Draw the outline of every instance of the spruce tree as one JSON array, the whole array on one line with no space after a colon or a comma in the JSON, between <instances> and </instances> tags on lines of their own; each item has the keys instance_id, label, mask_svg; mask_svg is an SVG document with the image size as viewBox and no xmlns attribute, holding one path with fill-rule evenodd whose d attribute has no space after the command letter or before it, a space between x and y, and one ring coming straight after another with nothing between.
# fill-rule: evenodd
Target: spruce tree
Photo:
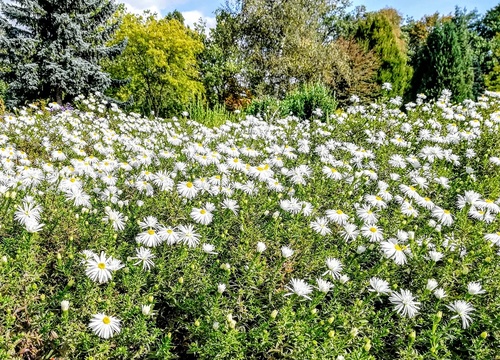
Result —
<instances>
[{"instance_id":1,"label":"spruce tree","mask_svg":"<svg viewBox=\"0 0 500 360\"><path fill-rule=\"evenodd\" d=\"M0 1L3 16L0 17L0 26L3 30L3 34L0 38L0 61L2 68L0 76L8 85L7 102L12 106L39 99L46 99L60 103L72 100L76 96L98 91L102 92L111 85L113 81L108 74L102 71L100 61L106 58L112 58L120 54L125 47L126 41L110 46L105 45L119 27L119 20L114 16L119 6L112 0L16 0L7 2Z\"/></svg>"}]
</instances>

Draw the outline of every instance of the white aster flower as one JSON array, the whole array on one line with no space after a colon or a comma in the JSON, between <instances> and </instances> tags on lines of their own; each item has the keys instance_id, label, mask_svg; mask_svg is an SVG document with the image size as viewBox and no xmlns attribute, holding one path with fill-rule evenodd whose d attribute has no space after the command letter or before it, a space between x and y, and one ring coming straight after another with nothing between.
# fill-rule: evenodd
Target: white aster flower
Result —
<instances>
[{"instance_id":1,"label":"white aster flower","mask_svg":"<svg viewBox=\"0 0 500 360\"><path fill-rule=\"evenodd\" d=\"M256 246L257 253L258 252L260 253L264 252L267 248L267 246L262 242L258 242Z\"/></svg>"},{"instance_id":2,"label":"white aster flower","mask_svg":"<svg viewBox=\"0 0 500 360\"><path fill-rule=\"evenodd\" d=\"M330 274L334 279L338 279L341 275L341 270L342 272L343 266L342 264L338 259L334 258L327 258L326 260L326 264L328 268L328 270L322 275L325 276L326 274Z\"/></svg>"},{"instance_id":3,"label":"white aster flower","mask_svg":"<svg viewBox=\"0 0 500 360\"><path fill-rule=\"evenodd\" d=\"M452 316L452 319L458 318L460 317L462 321L462 325L463 329L469 328L471 321L472 323L472 319L469 314L476 310L471 306L471 304L465 301L461 300L457 300L452 303L453 304L447 305L447 308L456 313L457 315Z\"/></svg>"},{"instance_id":4,"label":"white aster flower","mask_svg":"<svg viewBox=\"0 0 500 360\"><path fill-rule=\"evenodd\" d=\"M477 295L485 293L486 291L482 289L482 287L480 283L478 282L470 282L467 287L468 291L469 294L473 295Z\"/></svg>"},{"instance_id":5,"label":"white aster flower","mask_svg":"<svg viewBox=\"0 0 500 360\"><path fill-rule=\"evenodd\" d=\"M198 245L200 236L199 234L195 232L193 225L180 225L179 227L178 225L179 238L179 242L181 242L189 246L190 247L195 247Z\"/></svg>"},{"instance_id":6,"label":"white aster flower","mask_svg":"<svg viewBox=\"0 0 500 360\"><path fill-rule=\"evenodd\" d=\"M314 220L316 221L311 222L310 226L314 231L323 236L324 236L331 233L331 231L328 227L328 219L325 217L321 217Z\"/></svg>"},{"instance_id":7,"label":"white aster flower","mask_svg":"<svg viewBox=\"0 0 500 360\"><path fill-rule=\"evenodd\" d=\"M325 293L328 293L333 286L334 286L333 283L330 282L322 279L321 278L317 278L316 280L317 286L318 291Z\"/></svg>"},{"instance_id":8,"label":"white aster flower","mask_svg":"<svg viewBox=\"0 0 500 360\"><path fill-rule=\"evenodd\" d=\"M390 302L395 305L395 309L400 316L405 316L410 318L414 317L418 313L420 302L416 302L411 292L407 290L402 290L399 292L392 292L392 294L389 298Z\"/></svg>"},{"instance_id":9,"label":"white aster flower","mask_svg":"<svg viewBox=\"0 0 500 360\"><path fill-rule=\"evenodd\" d=\"M99 314L94 315L91 320L88 326L89 326L96 335L102 338L106 339L110 338L121 331L120 320L115 317L106 315L102 313L97 313Z\"/></svg>"},{"instance_id":10,"label":"white aster flower","mask_svg":"<svg viewBox=\"0 0 500 360\"><path fill-rule=\"evenodd\" d=\"M219 254L213 250L215 250L215 246L211 244L204 243L203 245L202 243L202 249L205 253L215 255Z\"/></svg>"},{"instance_id":11,"label":"white aster flower","mask_svg":"<svg viewBox=\"0 0 500 360\"><path fill-rule=\"evenodd\" d=\"M143 270L148 270L155 265L152 259L156 256L152 254L151 250L143 247L141 247L136 249L136 256L130 259L134 259L139 260L133 265L137 265L142 263Z\"/></svg>"},{"instance_id":12,"label":"white aster flower","mask_svg":"<svg viewBox=\"0 0 500 360\"><path fill-rule=\"evenodd\" d=\"M105 253L101 252L100 256L94 253L88 254L91 256L85 261L86 267L86 275L93 281L100 283L100 284L108 282L112 277L111 271L115 271L120 267L121 263L117 263L118 260L114 259L111 257L107 257Z\"/></svg>"},{"instance_id":13,"label":"white aster flower","mask_svg":"<svg viewBox=\"0 0 500 360\"><path fill-rule=\"evenodd\" d=\"M304 280L292 278L290 282L290 286L286 286L287 289L291 291L283 296L289 296L293 294L303 297L309 300L311 300L312 299L308 296L313 290L312 286L306 283Z\"/></svg>"},{"instance_id":14,"label":"white aster flower","mask_svg":"<svg viewBox=\"0 0 500 360\"><path fill-rule=\"evenodd\" d=\"M372 277L370 280L370 287L368 290L371 292L375 292L379 295L382 294L386 295L391 293L391 290L387 281L381 279L376 277Z\"/></svg>"},{"instance_id":15,"label":"white aster flower","mask_svg":"<svg viewBox=\"0 0 500 360\"><path fill-rule=\"evenodd\" d=\"M282 255L284 258L288 258L292 256L294 254L294 250L287 246L283 246L281 249Z\"/></svg>"}]
</instances>

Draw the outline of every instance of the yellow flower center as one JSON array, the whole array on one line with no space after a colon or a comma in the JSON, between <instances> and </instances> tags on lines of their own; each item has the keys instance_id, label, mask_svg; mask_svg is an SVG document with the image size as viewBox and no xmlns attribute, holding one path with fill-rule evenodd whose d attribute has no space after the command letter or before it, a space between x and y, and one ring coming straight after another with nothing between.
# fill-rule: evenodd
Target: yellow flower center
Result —
<instances>
[{"instance_id":1,"label":"yellow flower center","mask_svg":"<svg viewBox=\"0 0 500 360\"><path fill-rule=\"evenodd\" d=\"M71 183L75 183L76 181L76 179L75 178L71 178L70 181Z\"/></svg>"},{"instance_id":2,"label":"yellow flower center","mask_svg":"<svg viewBox=\"0 0 500 360\"><path fill-rule=\"evenodd\" d=\"M150 228L147 232L148 234L152 236L153 235L155 234L155 230L151 229Z\"/></svg>"},{"instance_id":3,"label":"yellow flower center","mask_svg":"<svg viewBox=\"0 0 500 360\"><path fill-rule=\"evenodd\" d=\"M335 212L339 215L342 215L343 213L343 211L342 210L338 210Z\"/></svg>"},{"instance_id":4,"label":"yellow flower center","mask_svg":"<svg viewBox=\"0 0 500 360\"><path fill-rule=\"evenodd\" d=\"M172 234L173 232L173 230L169 229L167 231L168 234Z\"/></svg>"},{"instance_id":5,"label":"yellow flower center","mask_svg":"<svg viewBox=\"0 0 500 360\"><path fill-rule=\"evenodd\" d=\"M381 197L377 196L375 198L377 201L381 201L383 199Z\"/></svg>"},{"instance_id":6,"label":"yellow flower center","mask_svg":"<svg viewBox=\"0 0 500 360\"><path fill-rule=\"evenodd\" d=\"M337 169L333 168L330 169L332 173L334 173L338 172Z\"/></svg>"},{"instance_id":7,"label":"yellow flower center","mask_svg":"<svg viewBox=\"0 0 500 360\"><path fill-rule=\"evenodd\" d=\"M485 202L488 203L493 203L493 200L490 199L486 199Z\"/></svg>"},{"instance_id":8,"label":"yellow flower center","mask_svg":"<svg viewBox=\"0 0 500 360\"><path fill-rule=\"evenodd\" d=\"M376 233L377 231L378 230L374 227L371 227L369 230L371 231L369 232Z\"/></svg>"},{"instance_id":9,"label":"yellow flower center","mask_svg":"<svg viewBox=\"0 0 500 360\"><path fill-rule=\"evenodd\" d=\"M205 214L208 212L204 209L201 209L200 212L200 214L204 215Z\"/></svg>"},{"instance_id":10,"label":"yellow flower center","mask_svg":"<svg viewBox=\"0 0 500 360\"><path fill-rule=\"evenodd\" d=\"M399 244L395 244L394 246L395 250L400 251L404 250L402 249L404 248L399 245Z\"/></svg>"},{"instance_id":11,"label":"yellow flower center","mask_svg":"<svg viewBox=\"0 0 500 360\"><path fill-rule=\"evenodd\" d=\"M240 161L238 160L240 159L237 158L233 159L234 164L235 163L238 163Z\"/></svg>"},{"instance_id":12,"label":"yellow flower center","mask_svg":"<svg viewBox=\"0 0 500 360\"><path fill-rule=\"evenodd\" d=\"M193 186L194 185L190 182L187 182L186 185L188 188L192 188Z\"/></svg>"},{"instance_id":13,"label":"yellow flower center","mask_svg":"<svg viewBox=\"0 0 500 360\"><path fill-rule=\"evenodd\" d=\"M444 210L444 213L448 215L449 213L450 215L450 211L448 210Z\"/></svg>"},{"instance_id":14,"label":"yellow flower center","mask_svg":"<svg viewBox=\"0 0 500 360\"><path fill-rule=\"evenodd\" d=\"M102 321L103 323L107 325L110 324L111 321L109 317L105 316Z\"/></svg>"},{"instance_id":15,"label":"yellow flower center","mask_svg":"<svg viewBox=\"0 0 500 360\"><path fill-rule=\"evenodd\" d=\"M102 270L106 268L106 267L105 263L101 263L103 262L97 264L98 268Z\"/></svg>"},{"instance_id":16,"label":"yellow flower center","mask_svg":"<svg viewBox=\"0 0 500 360\"><path fill-rule=\"evenodd\" d=\"M415 191L416 190L413 186L409 186L409 188L411 191Z\"/></svg>"},{"instance_id":17,"label":"yellow flower center","mask_svg":"<svg viewBox=\"0 0 500 360\"><path fill-rule=\"evenodd\" d=\"M429 202L431 201L430 198L426 197L425 196L424 201Z\"/></svg>"}]
</instances>

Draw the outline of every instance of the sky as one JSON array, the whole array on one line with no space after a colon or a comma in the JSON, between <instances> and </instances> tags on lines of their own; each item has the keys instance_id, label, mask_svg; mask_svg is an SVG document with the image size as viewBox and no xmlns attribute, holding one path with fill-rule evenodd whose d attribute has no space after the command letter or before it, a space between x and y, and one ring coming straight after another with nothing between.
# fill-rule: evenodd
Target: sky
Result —
<instances>
[{"instance_id":1,"label":"sky","mask_svg":"<svg viewBox=\"0 0 500 360\"><path fill-rule=\"evenodd\" d=\"M405 19L408 16L418 19L427 14L432 14L436 12L443 14L448 14L454 12L455 4L470 11L476 9L483 14L489 9L499 4L500 0L392 0L351 0L354 6L365 5L368 11L373 11L388 7L392 7L400 11ZM202 18L207 22L208 27L215 27L215 18L214 11L224 3L224 1L216 0L119 0L127 5L128 10L139 13L146 9L149 9L160 14L164 15L176 9L182 13L188 25L192 25Z\"/></svg>"}]
</instances>

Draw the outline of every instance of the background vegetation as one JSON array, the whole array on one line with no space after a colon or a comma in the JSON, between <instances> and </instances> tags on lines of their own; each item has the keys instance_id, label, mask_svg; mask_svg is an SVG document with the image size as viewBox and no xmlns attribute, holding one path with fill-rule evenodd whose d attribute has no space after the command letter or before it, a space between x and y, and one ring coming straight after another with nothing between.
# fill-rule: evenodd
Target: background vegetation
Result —
<instances>
[{"instance_id":1,"label":"background vegetation","mask_svg":"<svg viewBox=\"0 0 500 360\"><path fill-rule=\"evenodd\" d=\"M275 113L275 109L263 109L264 104L277 105L279 114L292 113L301 117L309 117L312 111L303 111L305 104L291 106L290 97L308 98L311 88L324 89L318 93L320 97L329 96L327 113L334 103L336 107L348 104L353 94L363 102L376 100L384 83L391 83L391 94L400 96L407 101L414 101L420 92L434 99L445 89L451 90L453 100L475 99L486 90L499 90L500 48L500 4L482 14L470 12L457 8L454 14L429 14L420 19L406 18L394 9L386 8L370 13L361 6L349 12L349 0L323 0L305 1L234 0L216 11L216 27L209 29L201 22L190 28L185 25L181 12L175 11L161 18L158 14L145 13L141 15L127 14L122 6L117 6L111 1L101 8L86 2L66 4L50 1L41 7L35 2L25 5L6 4L3 9L4 23L0 46L1 71L3 100L13 106L39 100L64 102L79 94L98 90L131 111L143 114L169 117L178 116L189 108L206 109L208 118L217 112L220 119L236 110L250 113L263 112ZM48 49L66 54L56 59ZM8 19L15 20L24 27L16 29ZM36 77L26 77L26 71L35 71ZM24 77L28 80L25 87L19 85ZM26 12L43 15L26 17ZM56 39L43 34L59 34ZM101 31L97 38L94 30Z\"/></svg>"}]
</instances>

